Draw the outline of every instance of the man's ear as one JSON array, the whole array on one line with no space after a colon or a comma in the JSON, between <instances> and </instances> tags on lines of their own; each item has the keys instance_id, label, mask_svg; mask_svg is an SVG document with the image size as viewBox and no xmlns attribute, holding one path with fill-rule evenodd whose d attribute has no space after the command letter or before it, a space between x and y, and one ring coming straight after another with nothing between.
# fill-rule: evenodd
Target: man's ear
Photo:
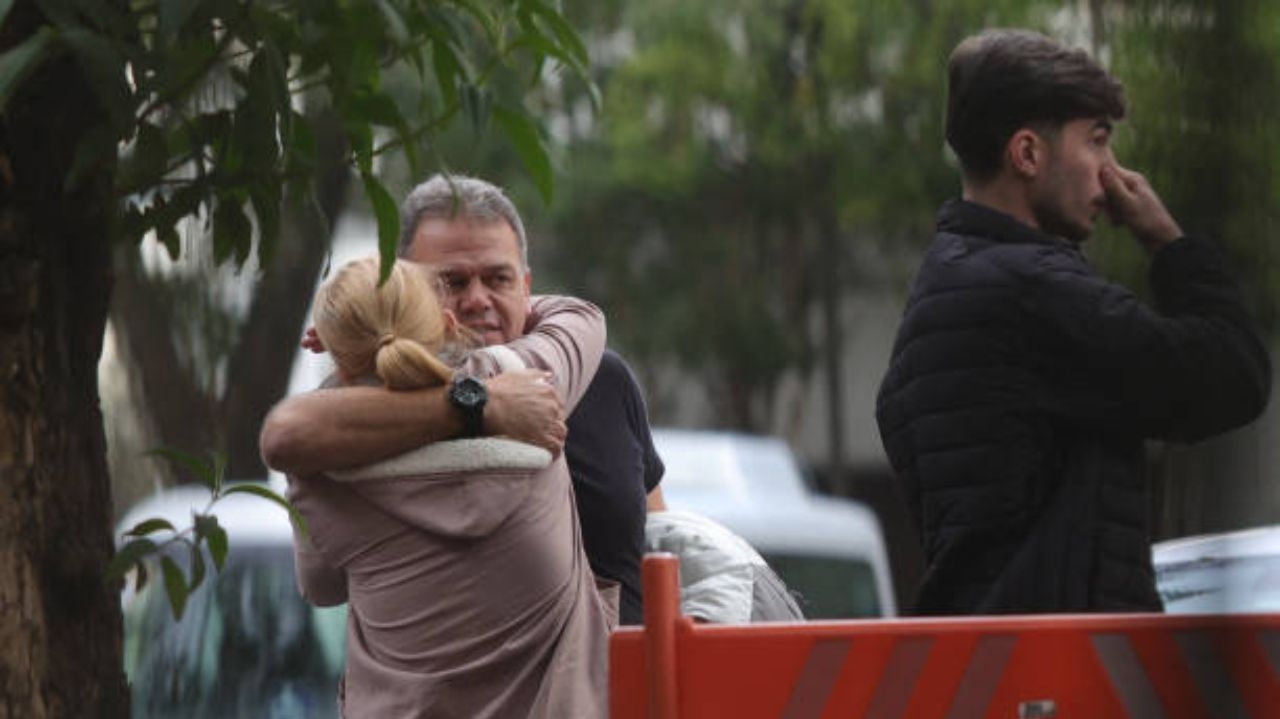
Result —
<instances>
[{"instance_id":1,"label":"man's ear","mask_svg":"<svg viewBox=\"0 0 1280 719\"><path fill-rule=\"evenodd\" d=\"M1009 140L1006 146L1006 153L1009 165L1016 176L1025 179L1032 179L1038 176L1043 170L1048 157L1048 146L1044 139L1032 129L1024 127L1016 131Z\"/></svg>"}]
</instances>

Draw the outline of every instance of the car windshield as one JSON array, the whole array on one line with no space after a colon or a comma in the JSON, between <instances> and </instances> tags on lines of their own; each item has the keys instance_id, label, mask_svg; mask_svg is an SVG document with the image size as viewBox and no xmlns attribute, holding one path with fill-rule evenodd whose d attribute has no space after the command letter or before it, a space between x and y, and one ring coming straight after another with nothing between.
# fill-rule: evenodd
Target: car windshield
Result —
<instances>
[{"instance_id":1,"label":"car windshield","mask_svg":"<svg viewBox=\"0 0 1280 719\"><path fill-rule=\"evenodd\" d=\"M1157 585L1166 610L1173 613L1235 613L1280 612L1280 556L1244 556L1226 558L1214 557L1157 566Z\"/></svg>"},{"instance_id":2,"label":"car windshield","mask_svg":"<svg viewBox=\"0 0 1280 719\"><path fill-rule=\"evenodd\" d=\"M125 667L132 689L133 717L180 717L187 719L328 717L337 717L337 685L344 663L346 607L323 609L311 607L299 595L295 584L291 546L238 545L230 552L222 572L211 575L190 598L181 621L174 621L159 575L125 603Z\"/></svg>"},{"instance_id":3,"label":"car windshield","mask_svg":"<svg viewBox=\"0 0 1280 719\"><path fill-rule=\"evenodd\" d=\"M801 596L801 606L807 619L837 619L878 617L883 613L877 597L874 572L870 564L864 561L837 557L768 553L763 556L772 569L779 575L791 590Z\"/></svg>"}]
</instances>

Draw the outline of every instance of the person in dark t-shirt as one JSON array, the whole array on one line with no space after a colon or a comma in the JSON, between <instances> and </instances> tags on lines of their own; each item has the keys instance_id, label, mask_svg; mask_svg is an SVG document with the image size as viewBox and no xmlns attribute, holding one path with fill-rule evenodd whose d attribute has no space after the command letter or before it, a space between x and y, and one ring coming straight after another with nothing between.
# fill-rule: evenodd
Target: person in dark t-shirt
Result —
<instances>
[{"instance_id":1,"label":"person in dark t-shirt","mask_svg":"<svg viewBox=\"0 0 1280 719\"><path fill-rule=\"evenodd\" d=\"M633 375L618 355L608 353L572 417L564 418L562 402L536 368L509 371L482 382L484 400L463 407L454 385L400 393L376 387L352 387L311 392L287 397L265 418L260 443L266 464L287 474L301 475L368 464L434 442L461 436L502 435L559 453L571 425L573 436L565 450L573 478L584 546L594 573L620 584L620 617L623 622L639 623L639 572L646 508L665 509L658 483L663 469L651 444L644 403ZM527 238L518 211L499 187L477 178L436 175L414 189L402 204L399 256L435 269L446 308L487 347L515 340L526 331L531 312ZM319 352L324 349L309 330L302 346Z\"/></svg>"},{"instance_id":2,"label":"person in dark t-shirt","mask_svg":"<svg viewBox=\"0 0 1280 719\"><path fill-rule=\"evenodd\" d=\"M659 485L665 468L652 443L646 405L637 380L625 361L613 350L606 350L593 381L567 421L566 458L571 472L586 553L595 575L621 583L620 620L623 625L642 623L639 565L643 550L647 495L661 503Z\"/></svg>"}]
</instances>

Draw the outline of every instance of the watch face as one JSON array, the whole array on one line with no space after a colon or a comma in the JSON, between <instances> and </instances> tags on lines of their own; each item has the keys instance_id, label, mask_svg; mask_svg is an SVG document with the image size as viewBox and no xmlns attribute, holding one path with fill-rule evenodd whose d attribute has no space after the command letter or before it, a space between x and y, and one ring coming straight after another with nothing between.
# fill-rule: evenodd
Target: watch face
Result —
<instances>
[{"instance_id":1,"label":"watch face","mask_svg":"<svg viewBox=\"0 0 1280 719\"><path fill-rule=\"evenodd\" d=\"M466 377L459 380L454 386L453 397L458 404L464 406L475 406L487 399L487 391L483 384L473 377Z\"/></svg>"}]
</instances>

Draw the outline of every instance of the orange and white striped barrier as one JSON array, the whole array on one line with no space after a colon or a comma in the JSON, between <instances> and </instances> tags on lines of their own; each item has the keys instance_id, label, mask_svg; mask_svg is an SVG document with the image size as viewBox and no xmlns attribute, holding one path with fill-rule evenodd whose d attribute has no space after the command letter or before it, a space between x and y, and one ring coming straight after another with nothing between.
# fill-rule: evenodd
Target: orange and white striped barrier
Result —
<instances>
[{"instance_id":1,"label":"orange and white striped barrier","mask_svg":"<svg viewBox=\"0 0 1280 719\"><path fill-rule=\"evenodd\" d=\"M616 630L610 641L610 706L612 719L711 719L720 718L846 719L850 717L930 719L978 718L1280 719L1280 615L1044 615L1009 617L847 621L727 626L697 625L679 613L678 561L672 555L650 555L644 559L645 627Z\"/></svg>"}]
</instances>

